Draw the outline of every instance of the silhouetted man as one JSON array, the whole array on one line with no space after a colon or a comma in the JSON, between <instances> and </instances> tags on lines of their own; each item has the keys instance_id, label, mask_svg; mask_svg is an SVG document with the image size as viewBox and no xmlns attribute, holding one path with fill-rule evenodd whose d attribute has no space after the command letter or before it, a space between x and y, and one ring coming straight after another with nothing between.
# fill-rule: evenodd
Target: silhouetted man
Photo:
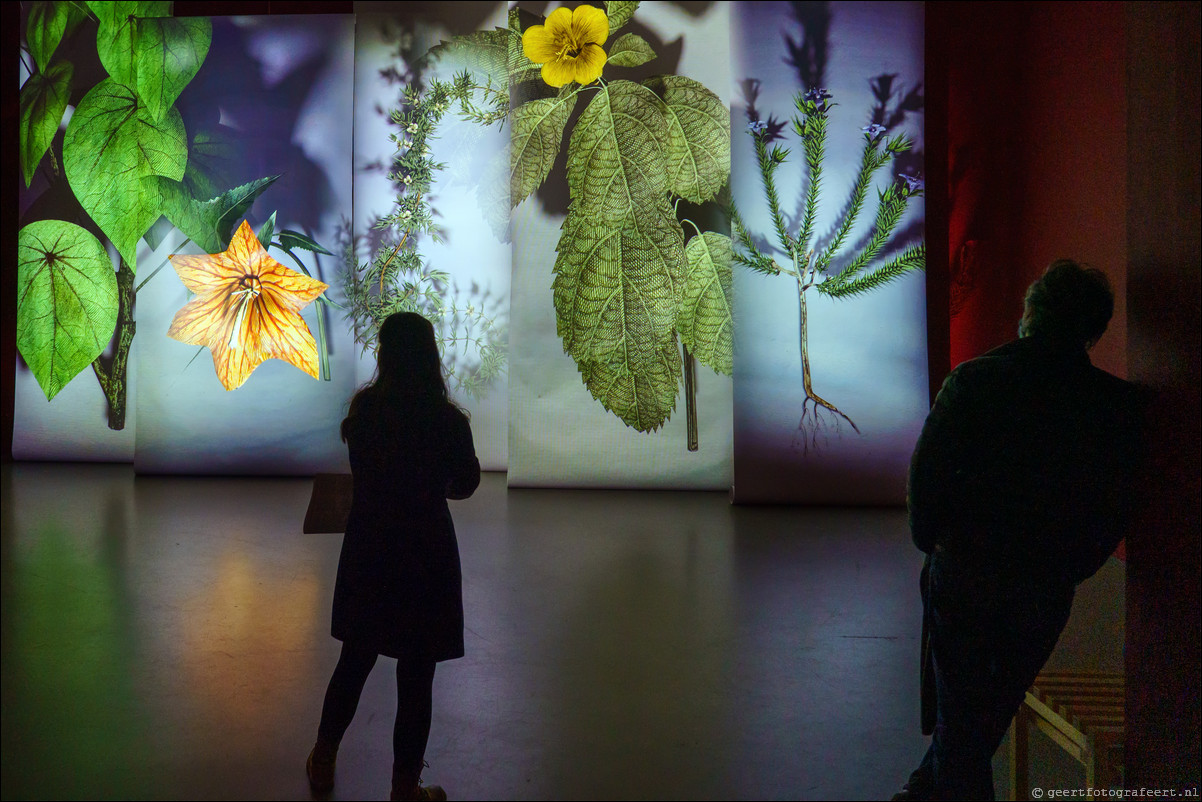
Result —
<instances>
[{"instance_id":1,"label":"silhouetted man","mask_svg":"<svg viewBox=\"0 0 1202 802\"><path fill-rule=\"evenodd\" d=\"M946 380L925 423L911 462L908 498L913 541L928 555L922 578L924 609L924 692L933 678L935 707L932 747L897 799L994 799L991 760L1024 696L1053 649L1069 615L1075 586L1098 571L1125 533L1138 440L1138 405L1134 386L1092 366L1087 352L1102 335L1113 313L1113 294L1102 272L1059 259L1028 289L1018 339L957 367ZM924 704L924 731L930 730L930 704Z\"/></svg>"}]
</instances>

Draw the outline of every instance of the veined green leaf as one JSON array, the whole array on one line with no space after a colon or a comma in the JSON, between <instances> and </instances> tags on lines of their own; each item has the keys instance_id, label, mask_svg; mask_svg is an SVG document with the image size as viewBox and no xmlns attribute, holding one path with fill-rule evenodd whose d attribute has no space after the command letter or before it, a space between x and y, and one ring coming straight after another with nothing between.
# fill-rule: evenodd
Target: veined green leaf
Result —
<instances>
[{"instance_id":1,"label":"veined green leaf","mask_svg":"<svg viewBox=\"0 0 1202 802\"><path fill-rule=\"evenodd\" d=\"M661 345L674 337L677 309L683 289L684 254L681 230L670 217L671 208L665 200L661 209L646 209L640 217L620 226L600 225L588 217L570 213L558 246L553 293L557 316L557 328L566 350L577 361L609 362L615 353L624 353L629 368L636 373L655 359Z\"/></svg>"},{"instance_id":2,"label":"veined green leaf","mask_svg":"<svg viewBox=\"0 0 1202 802\"><path fill-rule=\"evenodd\" d=\"M445 60L451 61L454 66L498 80L505 80L508 75L509 49L510 30L503 28L497 28L487 31L475 31L468 34L455 36L449 40L444 40L429 49L426 56L434 62Z\"/></svg>"},{"instance_id":3,"label":"veined green leaf","mask_svg":"<svg viewBox=\"0 0 1202 802\"><path fill-rule=\"evenodd\" d=\"M260 228L256 235L265 252L270 247L272 238L274 233L277 211L273 211L271 215Z\"/></svg>"},{"instance_id":4,"label":"veined green leaf","mask_svg":"<svg viewBox=\"0 0 1202 802\"><path fill-rule=\"evenodd\" d=\"M39 70L45 72L49 65L52 57L66 32L71 3L67 2L35 2L31 4L27 23L26 38L29 48Z\"/></svg>"},{"instance_id":5,"label":"veined green leaf","mask_svg":"<svg viewBox=\"0 0 1202 802\"><path fill-rule=\"evenodd\" d=\"M662 99L666 108L663 113L668 125L667 163L671 192L694 203L700 203L714 198L730 176L730 135L729 110L714 93L698 82L682 76L664 75L643 82Z\"/></svg>"},{"instance_id":6,"label":"veined green leaf","mask_svg":"<svg viewBox=\"0 0 1202 802\"><path fill-rule=\"evenodd\" d=\"M20 153L23 174L27 188L31 182L37 167L50 145L60 125L70 95L73 67L69 62L60 61L44 72L31 75L20 90Z\"/></svg>"},{"instance_id":7,"label":"veined green leaf","mask_svg":"<svg viewBox=\"0 0 1202 802\"><path fill-rule=\"evenodd\" d=\"M624 0L606 0L605 4L609 25L609 31L611 36L631 19L639 5L638 1Z\"/></svg>"},{"instance_id":8,"label":"veined green leaf","mask_svg":"<svg viewBox=\"0 0 1202 802\"><path fill-rule=\"evenodd\" d=\"M612 45L608 54L607 64L622 67L633 67L641 65L654 59L656 55L653 49L641 36L631 33L627 33L618 38Z\"/></svg>"},{"instance_id":9,"label":"veined green leaf","mask_svg":"<svg viewBox=\"0 0 1202 802\"><path fill-rule=\"evenodd\" d=\"M605 362L587 362L578 364L584 383L594 397L606 408L638 431L651 432L663 425L674 411L682 368L681 358L677 341L673 338L659 349L653 361L638 372L633 372L620 353L615 355L613 360Z\"/></svg>"},{"instance_id":10,"label":"veined green leaf","mask_svg":"<svg viewBox=\"0 0 1202 802\"><path fill-rule=\"evenodd\" d=\"M689 269L677 322L677 327L682 341L699 360L716 371L728 376L732 374L733 350L732 247L730 237L714 232L707 232L691 239L685 249Z\"/></svg>"},{"instance_id":11,"label":"veined green leaf","mask_svg":"<svg viewBox=\"0 0 1202 802\"><path fill-rule=\"evenodd\" d=\"M137 85L137 70L134 57L137 17L169 17L171 13L171 2L136 2L125 0L89 0L88 6L98 19L97 51L102 64L112 79L134 90Z\"/></svg>"},{"instance_id":12,"label":"veined green leaf","mask_svg":"<svg viewBox=\"0 0 1202 802\"><path fill-rule=\"evenodd\" d=\"M290 250L295 248L328 255L333 255L327 250L305 234L289 230L281 230L278 235L279 242L286 249Z\"/></svg>"},{"instance_id":13,"label":"veined green leaf","mask_svg":"<svg viewBox=\"0 0 1202 802\"><path fill-rule=\"evenodd\" d=\"M132 270L135 266L136 242L160 215L158 193L146 190L143 179L156 175L178 180L183 177L188 156L183 123L178 111L172 108L162 121L154 122L131 88L107 78L97 85L83 98L71 119L65 136L63 152L65 172L71 187L82 206L114 244Z\"/></svg>"},{"instance_id":14,"label":"veined green leaf","mask_svg":"<svg viewBox=\"0 0 1202 802\"><path fill-rule=\"evenodd\" d=\"M577 123L569 141L567 174L572 205L578 213L609 225L619 225L645 208L656 208L666 195L668 184L665 157L667 135L662 102L649 88L627 81L615 81L596 94Z\"/></svg>"},{"instance_id":15,"label":"veined green leaf","mask_svg":"<svg viewBox=\"0 0 1202 802\"><path fill-rule=\"evenodd\" d=\"M134 39L134 58L138 93L155 121L160 121L198 71L206 56L212 39L211 21L207 18L169 18L144 18L136 21L136 35Z\"/></svg>"},{"instance_id":16,"label":"veined green leaf","mask_svg":"<svg viewBox=\"0 0 1202 802\"><path fill-rule=\"evenodd\" d=\"M558 154L565 126L576 101L576 95L572 93L565 96L534 100L514 108L511 113L510 180L510 205L516 206L540 186L550 171Z\"/></svg>"},{"instance_id":17,"label":"veined green leaf","mask_svg":"<svg viewBox=\"0 0 1202 802\"><path fill-rule=\"evenodd\" d=\"M219 253L228 247L234 224L242 219L257 197L280 176L268 176L230 190L208 201L198 201L193 198L184 184L161 177L152 178L147 183L152 184L161 204L161 212L178 228L202 249L209 253Z\"/></svg>"},{"instance_id":18,"label":"veined green leaf","mask_svg":"<svg viewBox=\"0 0 1202 802\"><path fill-rule=\"evenodd\" d=\"M18 240L17 347L49 400L103 352L115 331L119 305L117 281L111 260L99 240L83 228L63 221L47 220L31 223L20 230Z\"/></svg>"}]
</instances>

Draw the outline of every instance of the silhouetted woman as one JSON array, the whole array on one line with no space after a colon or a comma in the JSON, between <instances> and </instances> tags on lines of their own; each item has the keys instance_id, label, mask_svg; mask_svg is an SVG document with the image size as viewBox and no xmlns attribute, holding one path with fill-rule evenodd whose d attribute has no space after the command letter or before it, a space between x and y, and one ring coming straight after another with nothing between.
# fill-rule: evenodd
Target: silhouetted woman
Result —
<instances>
[{"instance_id":1,"label":"silhouetted woman","mask_svg":"<svg viewBox=\"0 0 1202 802\"><path fill-rule=\"evenodd\" d=\"M431 722L433 676L437 662L464 656L461 572L456 538L446 499L467 498L479 485L480 473L467 416L448 399L432 325L419 314L400 313L389 316L380 327L377 378L354 395L340 433L348 446L354 486L353 499L340 557L333 603L332 635L344 644L326 693L316 743L306 763L312 789L322 792L332 789L337 748L355 712L362 689L379 653L396 659L398 706L394 730L393 799L446 799L442 788L419 784Z\"/></svg>"}]
</instances>

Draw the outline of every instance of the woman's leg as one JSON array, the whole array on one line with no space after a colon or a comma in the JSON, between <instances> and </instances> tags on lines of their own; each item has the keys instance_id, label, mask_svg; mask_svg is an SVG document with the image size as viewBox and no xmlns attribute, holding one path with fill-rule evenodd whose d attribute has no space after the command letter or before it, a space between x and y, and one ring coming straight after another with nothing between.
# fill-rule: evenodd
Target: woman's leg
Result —
<instances>
[{"instance_id":1,"label":"woman's leg","mask_svg":"<svg viewBox=\"0 0 1202 802\"><path fill-rule=\"evenodd\" d=\"M397 681L398 705L394 731L394 758L393 779L394 791L399 788L415 786L419 780L430 730L432 711L432 687L436 663L429 661L410 661L402 659L397 662Z\"/></svg>"},{"instance_id":2,"label":"woman's leg","mask_svg":"<svg viewBox=\"0 0 1202 802\"><path fill-rule=\"evenodd\" d=\"M361 693L367 678L377 659L375 650L359 648L344 642L338 663L334 671L326 692L318 733L318 744L336 749L354 716Z\"/></svg>"}]
</instances>

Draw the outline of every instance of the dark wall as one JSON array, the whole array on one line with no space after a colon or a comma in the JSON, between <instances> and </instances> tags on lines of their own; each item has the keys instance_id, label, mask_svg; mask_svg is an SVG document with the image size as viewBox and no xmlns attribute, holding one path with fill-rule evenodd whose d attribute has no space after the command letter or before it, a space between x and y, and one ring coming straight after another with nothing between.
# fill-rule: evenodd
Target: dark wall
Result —
<instances>
[{"instance_id":1,"label":"dark wall","mask_svg":"<svg viewBox=\"0 0 1202 802\"><path fill-rule=\"evenodd\" d=\"M1014 338L1025 289L1055 258L1068 257L1088 262L1108 273L1117 296L1116 313L1108 332L1091 354L1095 365L1126 377L1126 95L1124 18L1121 4L1089 2L1007 3L929 3L928 8L929 50L943 50L943 77L937 63L927 79L947 81L949 363L952 367Z\"/></svg>"},{"instance_id":2,"label":"dark wall","mask_svg":"<svg viewBox=\"0 0 1202 802\"><path fill-rule=\"evenodd\" d=\"M1128 310L1129 322L1128 354L1131 378L1151 387L1157 395L1149 419L1149 464L1142 517L1128 538L1126 671L1128 684L1126 777L1128 788L1197 788L1199 783L1199 580L1200 484L1200 426L1199 314L1202 217L1199 212L1200 156L1200 3L1126 3L1128 108L1127 233L1129 252Z\"/></svg>"}]
</instances>

